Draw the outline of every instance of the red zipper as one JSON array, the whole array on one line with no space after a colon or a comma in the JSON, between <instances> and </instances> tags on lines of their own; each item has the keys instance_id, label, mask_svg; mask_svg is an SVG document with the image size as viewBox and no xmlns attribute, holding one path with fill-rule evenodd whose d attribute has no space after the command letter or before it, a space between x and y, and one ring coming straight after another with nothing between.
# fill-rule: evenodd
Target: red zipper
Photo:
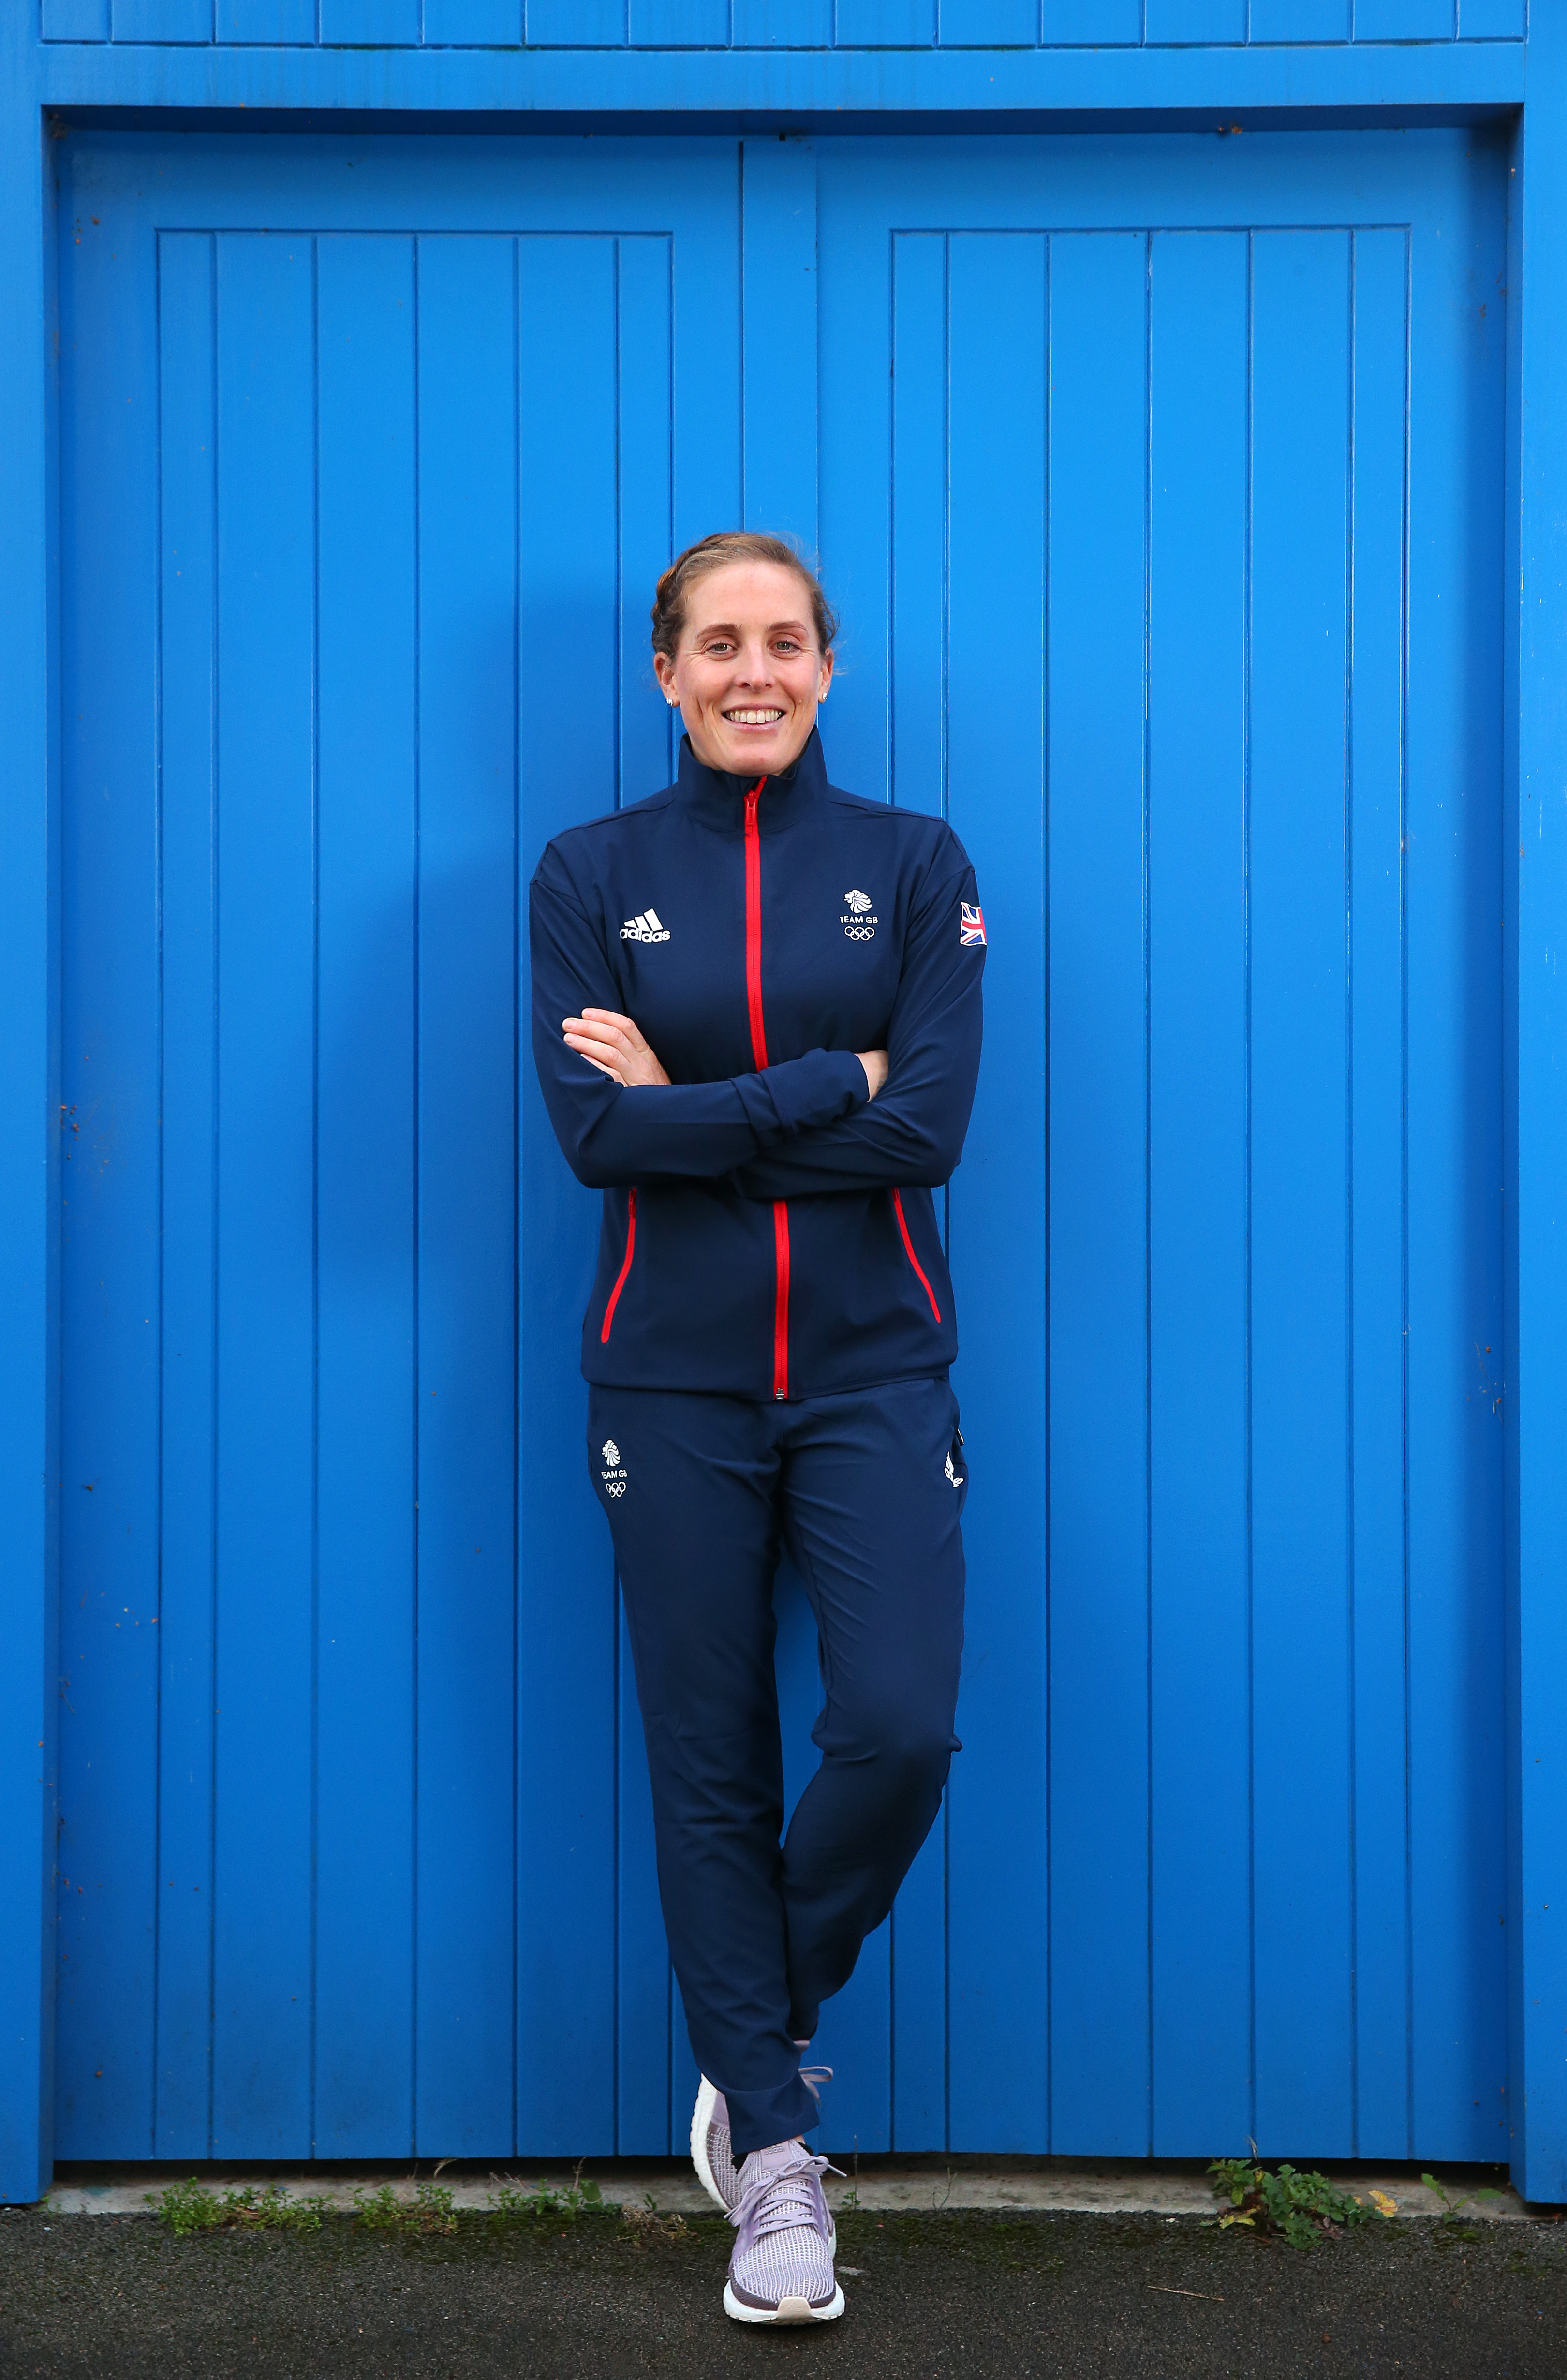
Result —
<instances>
[{"instance_id":1,"label":"red zipper","mask_svg":"<svg viewBox=\"0 0 1567 2380\"><path fill-rule=\"evenodd\" d=\"M908 1260L926 1292L935 1319L939 1325L941 1319L940 1309L928 1278L916 1256L902 1204L900 1189L894 1187L892 1193L898 1226Z\"/></svg>"},{"instance_id":2,"label":"red zipper","mask_svg":"<svg viewBox=\"0 0 1567 2380\"><path fill-rule=\"evenodd\" d=\"M761 884L758 805L767 779L763 776L747 792L745 808L746 945L747 995L753 1060L759 1071L768 1066L761 990ZM777 1401L786 1400L788 1390L788 1309L790 1247L787 1206L784 1200L773 1201L775 1245L775 1282L772 1394Z\"/></svg>"},{"instance_id":3,"label":"red zipper","mask_svg":"<svg viewBox=\"0 0 1567 2380\"><path fill-rule=\"evenodd\" d=\"M601 1333L601 1344L608 1344L614 1312L631 1266L635 1244L637 1191L633 1186L628 1193L627 1227L625 1253L622 1265L606 1304Z\"/></svg>"}]
</instances>

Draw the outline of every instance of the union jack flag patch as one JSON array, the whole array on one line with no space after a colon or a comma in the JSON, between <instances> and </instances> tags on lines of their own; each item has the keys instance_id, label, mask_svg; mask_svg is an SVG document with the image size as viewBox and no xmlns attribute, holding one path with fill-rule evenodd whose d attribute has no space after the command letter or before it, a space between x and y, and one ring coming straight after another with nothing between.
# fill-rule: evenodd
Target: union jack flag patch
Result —
<instances>
[{"instance_id":1,"label":"union jack flag patch","mask_svg":"<svg viewBox=\"0 0 1567 2380\"><path fill-rule=\"evenodd\" d=\"M961 908L960 941L963 946L986 945L986 935L982 908L963 902Z\"/></svg>"}]
</instances>

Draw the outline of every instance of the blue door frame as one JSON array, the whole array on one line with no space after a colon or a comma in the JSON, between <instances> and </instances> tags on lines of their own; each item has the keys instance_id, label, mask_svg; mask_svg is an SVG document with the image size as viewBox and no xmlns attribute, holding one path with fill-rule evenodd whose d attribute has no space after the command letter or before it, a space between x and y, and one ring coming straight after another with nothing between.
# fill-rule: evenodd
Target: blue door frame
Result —
<instances>
[{"instance_id":1,"label":"blue door frame","mask_svg":"<svg viewBox=\"0 0 1567 2380\"><path fill-rule=\"evenodd\" d=\"M323 111L406 129L488 116L492 128L889 129L1216 128L1506 120L1510 124L1506 568L1502 841L1504 1251L1511 2155L1517 2186L1536 2202L1567 2201L1567 1225L1558 1209L1567 1169L1567 1005L1559 968L1567 909L1567 301L1544 235L1567 204L1567 28L1542 9L1526 42L1515 0L1383 0L1359 8L1357 40L1322 41L1319 10L1252 3L1252 40L1212 44L1213 9L1181 0L1085 0L1071 11L1075 45L1041 43L1032 0L946 0L940 16L859 0L787 12L800 48L775 46L780 10L717 7L707 50L660 48L647 11L531 4L524 48L518 0L358 0L265 1L99 0L44 0L8 12L0 42L0 300L14 334L0 376L0 561L7 589L0 665L0 1497L6 1660L0 1671L0 2198L36 2198L51 2174L56 1806L59 1017L55 307L58 244L76 236L55 214L48 150L56 115L254 129L261 108L294 126ZM560 33L603 17L599 47L567 47ZM802 516L815 492L782 487L769 501Z\"/></svg>"}]
</instances>

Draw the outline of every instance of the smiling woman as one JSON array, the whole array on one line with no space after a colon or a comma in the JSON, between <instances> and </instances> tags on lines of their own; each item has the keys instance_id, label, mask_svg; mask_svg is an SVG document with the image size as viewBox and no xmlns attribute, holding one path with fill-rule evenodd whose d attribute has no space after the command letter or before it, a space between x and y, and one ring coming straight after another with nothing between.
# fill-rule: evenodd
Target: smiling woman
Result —
<instances>
[{"instance_id":1,"label":"smiling woman","mask_svg":"<svg viewBox=\"0 0 1567 2380\"><path fill-rule=\"evenodd\" d=\"M660 578L651 616L656 674L667 701L681 708L696 755L708 765L738 773L753 766L778 774L798 756L832 683L837 623L819 582L783 540L761 533L720 531L686 551Z\"/></svg>"},{"instance_id":2,"label":"smiling woman","mask_svg":"<svg viewBox=\"0 0 1567 2380\"><path fill-rule=\"evenodd\" d=\"M745 2323L829 2320L843 2311L820 2172L804 2145L826 2070L801 2066L823 1999L844 1985L937 1815L953 1750L965 1585L960 1521L968 1475L947 1370L956 1352L952 1291L931 1196L958 1163L978 1071L984 929L972 868L945 821L844 794L828 783L816 716L832 679L834 620L817 579L780 539L729 531L689 549L662 577L651 616L657 679L686 723L676 785L551 843L531 886L534 1049L550 1117L575 1173L605 1194L599 1270L583 1330L590 1473L616 1547L648 1747L664 1919L701 2080L691 2151L702 2183L738 2226L724 2305ZM771 1592L782 1542L800 1570L819 1628L827 1704L812 1733L823 1755L784 1840Z\"/></svg>"}]
</instances>

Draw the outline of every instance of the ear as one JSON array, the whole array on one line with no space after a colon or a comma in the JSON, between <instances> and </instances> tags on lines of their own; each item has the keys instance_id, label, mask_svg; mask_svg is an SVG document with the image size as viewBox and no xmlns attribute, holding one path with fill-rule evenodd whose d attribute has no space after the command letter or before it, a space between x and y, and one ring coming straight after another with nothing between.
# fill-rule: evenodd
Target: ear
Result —
<instances>
[{"instance_id":1,"label":"ear","mask_svg":"<svg viewBox=\"0 0 1567 2380\"><path fill-rule=\"evenodd\" d=\"M672 706L677 703L674 665L670 656L661 650L654 653L654 670L659 686L666 699Z\"/></svg>"},{"instance_id":2,"label":"ear","mask_svg":"<svg viewBox=\"0 0 1567 2380\"><path fill-rule=\"evenodd\" d=\"M832 679L835 662L835 652L831 648L823 658L820 674L817 698L819 704L825 699Z\"/></svg>"}]
</instances>

